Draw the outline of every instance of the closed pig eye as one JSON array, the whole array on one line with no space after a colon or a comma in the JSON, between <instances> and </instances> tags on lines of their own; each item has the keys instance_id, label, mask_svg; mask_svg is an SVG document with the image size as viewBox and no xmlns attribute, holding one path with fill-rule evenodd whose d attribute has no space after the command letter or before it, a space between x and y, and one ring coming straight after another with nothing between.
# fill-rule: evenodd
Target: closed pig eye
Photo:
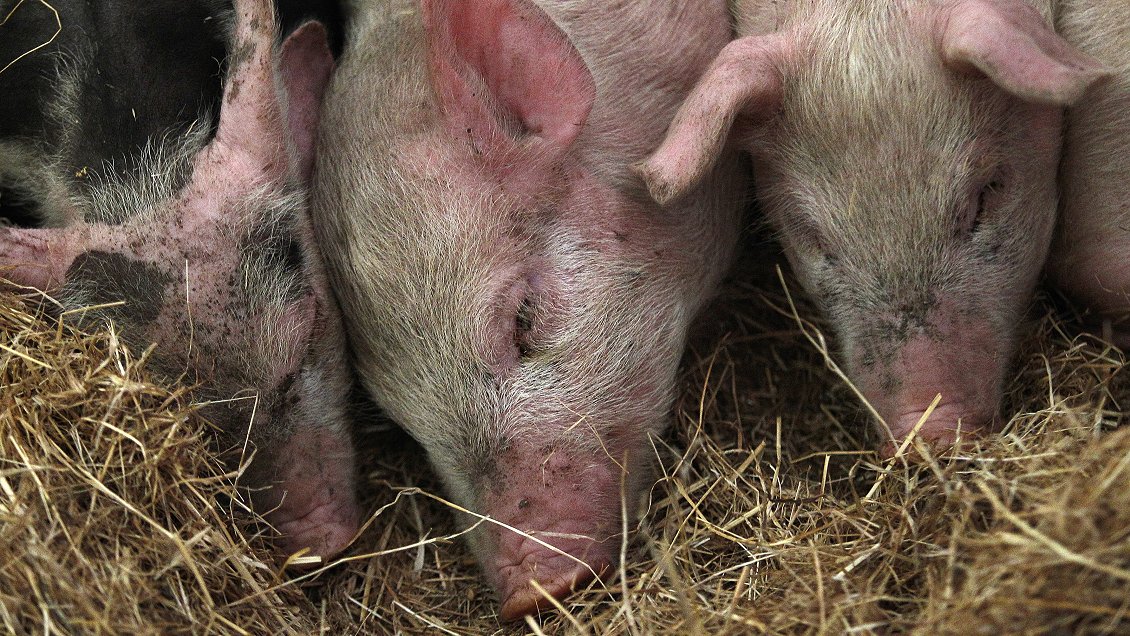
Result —
<instances>
[{"instance_id":1,"label":"closed pig eye","mask_svg":"<svg viewBox=\"0 0 1130 636\"><path fill-rule=\"evenodd\" d=\"M523 275L503 287L491 309L492 316L486 327L486 362L496 375L506 375L535 352L538 317L538 293L536 277Z\"/></svg>"},{"instance_id":2,"label":"closed pig eye","mask_svg":"<svg viewBox=\"0 0 1130 636\"><path fill-rule=\"evenodd\" d=\"M799 249L810 252L816 252L828 261L836 261L836 256L832 251L823 233L815 222L811 219L804 217L796 220L791 227L786 228L784 233L793 239Z\"/></svg>"},{"instance_id":3,"label":"closed pig eye","mask_svg":"<svg viewBox=\"0 0 1130 636\"><path fill-rule=\"evenodd\" d=\"M996 200L1003 188L1003 184L997 176L986 182L969 197L964 214L959 217L955 233L960 238L971 238L981 227L986 215L995 207Z\"/></svg>"},{"instance_id":4,"label":"closed pig eye","mask_svg":"<svg viewBox=\"0 0 1130 636\"><path fill-rule=\"evenodd\" d=\"M517 352L518 361L526 360L534 349L532 339L536 308L532 296L528 293L519 304L515 319L513 338L514 346Z\"/></svg>"}]
</instances>

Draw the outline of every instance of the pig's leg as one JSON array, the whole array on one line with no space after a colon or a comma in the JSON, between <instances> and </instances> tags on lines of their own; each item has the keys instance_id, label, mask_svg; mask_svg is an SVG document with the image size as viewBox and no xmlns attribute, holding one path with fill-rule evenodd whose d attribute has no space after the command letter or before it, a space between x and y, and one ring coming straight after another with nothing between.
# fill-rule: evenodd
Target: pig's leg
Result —
<instances>
[{"instance_id":1,"label":"pig's leg","mask_svg":"<svg viewBox=\"0 0 1130 636\"><path fill-rule=\"evenodd\" d=\"M1052 263L1052 272L1057 281L1070 296L1084 303L1097 314L1096 321L1091 326L1122 348L1130 348L1130 206L1130 202L1124 202L1121 214L1108 217L1085 210L1073 210L1065 213L1064 224L1074 226L1062 231Z\"/></svg>"},{"instance_id":2,"label":"pig's leg","mask_svg":"<svg viewBox=\"0 0 1130 636\"><path fill-rule=\"evenodd\" d=\"M47 291L54 290L63 284L67 272L77 256L92 247L91 233L84 225L65 229L39 229L0 227L0 277L17 284Z\"/></svg>"}]
</instances>

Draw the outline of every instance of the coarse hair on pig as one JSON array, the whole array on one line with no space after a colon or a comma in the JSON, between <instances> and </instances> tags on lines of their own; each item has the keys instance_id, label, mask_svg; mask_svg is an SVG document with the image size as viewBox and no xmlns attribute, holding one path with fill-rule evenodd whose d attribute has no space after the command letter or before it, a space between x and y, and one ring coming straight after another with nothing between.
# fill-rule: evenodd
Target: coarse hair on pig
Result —
<instances>
[{"instance_id":1,"label":"coarse hair on pig","mask_svg":"<svg viewBox=\"0 0 1130 636\"><path fill-rule=\"evenodd\" d=\"M1009 289L1003 282L1020 277L1028 259L999 259L999 268L972 271L955 261L974 253L1039 251L1049 235L1051 215L1034 216L1036 235L1045 238L1034 245L1023 233L993 231L995 219L1015 219L1023 199L1004 199L1012 208L993 210L991 218L975 220L962 207L968 192L992 178L992 172L1005 158L994 154L1000 144L970 144L971 140L998 138L1008 130L1002 123L1015 115L1013 102L990 84L944 71L933 47L914 21L890 15L907 11L905 4L851 0L835 3L799 4L807 33L820 38L800 45L827 51L813 58L786 58L780 112L770 129L774 142L763 144L765 163L783 178L763 180L759 190L767 211L781 229L781 238L799 251L823 253L811 269L801 266L798 271L837 321L890 309L893 293L907 294L900 302L930 307L938 290L967 292L980 287ZM996 327L1004 331L1017 317L1000 315ZM975 223L984 224L983 232L971 235ZM890 184L914 184L913 188L895 188ZM962 210L956 214L940 214L938 210ZM891 57L891 49L903 52L903 57ZM843 342L849 350L857 343Z\"/></svg>"},{"instance_id":2,"label":"coarse hair on pig","mask_svg":"<svg viewBox=\"0 0 1130 636\"><path fill-rule=\"evenodd\" d=\"M66 181L51 168L50 161L31 140L0 140L0 209L12 218L0 215L0 227L5 225L47 227L60 227L71 221L73 212Z\"/></svg>"},{"instance_id":3,"label":"coarse hair on pig","mask_svg":"<svg viewBox=\"0 0 1130 636\"><path fill-rule=\"evenodd\" d=\"M456 503L509 526L482 524L466 536L503 602L503 618L516 618L545 604L528 582L533 577L555 598L609 566L614 538L629 521L650 468L651 440L669 422L677 369L689 323L717 287L735 246L743 179L732 153L701 190L665 210L649 199L631 167L653 149L687 91L730 36L722 0L620 3L507 0L427 0L370 4L355 26L325 107L312 205L322 243L337 246L328 256L361 381L386 412L421 442ZM564 555L525 539L526 532L551 537Z\"/></svg>"},{"instance_id":4,"label":"coarse hair on pig","mask_svg":"<svg viewBox=\"0 0 1130 636\"><path fill-rule=\"evenodd\" d=\"M129 159L136 163L136 168L125 171L116 170L113 159L107 160L100 169L91 171L82 191L72 198L72 205L82 210L85 222L118 225L129 222L145 223L155 221L158 215L164 213L169 200L174 198L191 176L195 157L207 143L211 134L206 123L211 118L205 113L184 131L169 131L162 138L151 140ZM58 170L65 170L64 158L60 156L54 160Z\"/></svg>"},{"instance_id":5,"label":"coarse hair on pig","mask_svg":"<svg viewBox=\"0 0 1130 636\"><path fill-rule=\"evenodd\" d=\"M1056 216L1056 169L1060 149L1063 111L1106 73L1103 66L1055 33L1049 1L1003 0L799 0L783 2L747 0L737 3L739 38L727 45L679 111L662 146L639 169L656 199L669 202L692 185L733 133L752 156L757 193L799 279L826 312L837 335L849 375L879 417L888 453L913 430L940 446L996 424L1002 385L1021 323L1046 256Z\"/></svg>"},{"instance_id":6,"label":"coarse hair on pig","mask_svg":"<svg viewBox=\"0 0 1130 636\"><path fill-rule=\"evenodd\" d=\"M87 166L71 165L72 158L81 141L78 136L84 132L78 123L83 116L81 102L85 84L94 71L93 51L81 50L56 53L52 94L45 107L49 129L45 138L35 144L36 163L45 174L60 175L71 183L63 187L72 192L68 207L78 211L85 222L118 225L132 221L143 222L152 221L164 209L191 177L194 160L213 135L213 114L206 110L197 114L186 126L176 126L163 132L160 138L148 138L143 146L133 149L127 157L102 157L101 165ZM118 170L115 161L127 160L133 164L124 170Z\"/></svg>"}]
</instances>

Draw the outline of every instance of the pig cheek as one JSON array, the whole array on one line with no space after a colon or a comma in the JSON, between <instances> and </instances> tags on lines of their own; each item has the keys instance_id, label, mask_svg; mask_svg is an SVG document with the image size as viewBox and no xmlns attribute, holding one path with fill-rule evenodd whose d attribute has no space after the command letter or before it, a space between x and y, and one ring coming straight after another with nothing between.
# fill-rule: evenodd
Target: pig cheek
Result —
<instances>
[{"instance_id":1,"label":"pig cheek","mask_svg":"<svg viewBox=\"0 0 1130 636\"><path fill-rule=\"evenodd\" d=\"M288 306L279 318L277 325L263 324L260 332L269 334L274 330L277 343L275 360L271 364L270 376L276 389L281 388L288 378L294 378L311 352L317 349L316 345L329 335L326 328L326 319L322 314L316 294L307 293L298 301Z\"/></svg>"}]
</instances>

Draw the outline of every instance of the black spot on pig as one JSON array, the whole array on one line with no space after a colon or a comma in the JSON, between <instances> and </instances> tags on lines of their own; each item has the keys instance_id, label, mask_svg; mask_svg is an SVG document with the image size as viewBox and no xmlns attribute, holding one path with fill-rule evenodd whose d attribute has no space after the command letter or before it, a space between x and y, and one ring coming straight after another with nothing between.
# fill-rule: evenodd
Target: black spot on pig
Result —
<instances>
[{"instance_id":1,"label":"black spot on pig","mask_svg":"<svg viewBox=\"0 0 1130 636\"><path fill-rule=\"evenodd\" d=\"M301 273L304 265L304 256L301 245L292 235L283 237L276 237L276 240L266 246L270 261L277 267L288 274L296 275Z\"/></svg>"},{"instance_id":2,"label":"black spot on pig","mask_svg":"<svg viewBox=\"0 0 1130 636\"><path fill-rule=\"evenodd\" d=\"M0 183L0 226L10 226L32 228L43 226L43 218L40 203L33 194L17 184L8 184Z\"/></svg>"},{"instance_id":3,"label":"black spot on pig","mask_svg":"<svg viewBox=\"0 0 1130 636\"><path fill-rule=\"evenodd\" d=\"M80 187L94 186L106 178L124 179L140 172L138 149L178 136L198 121L214 133L221 96L226 44L226 22L218 17L231 10L212 0L159 0L143 3L109 0L97 3L69 1L58 3L64 28L60 35L66 48L76 52L77 83L73 99L66 104L77 125L63 149L66 162Z\"/></svg>"},{"instance_id":4,"label":"black spot on pig","mask_svg":"<svg viewBox=\"0 0 1130 636\"><path fill-rule=\"evenodd\" d=\"M62 294L65 298L77 300L85 305L101 305L125 301L126 305L102 310L102 315L120 324L129 324L132 331L137 331L155 322L160 314L172 277L151 263L133 259L121 254L99 251L90 251L77 256L68 270Z\"/></svg>"}]
</instances>

